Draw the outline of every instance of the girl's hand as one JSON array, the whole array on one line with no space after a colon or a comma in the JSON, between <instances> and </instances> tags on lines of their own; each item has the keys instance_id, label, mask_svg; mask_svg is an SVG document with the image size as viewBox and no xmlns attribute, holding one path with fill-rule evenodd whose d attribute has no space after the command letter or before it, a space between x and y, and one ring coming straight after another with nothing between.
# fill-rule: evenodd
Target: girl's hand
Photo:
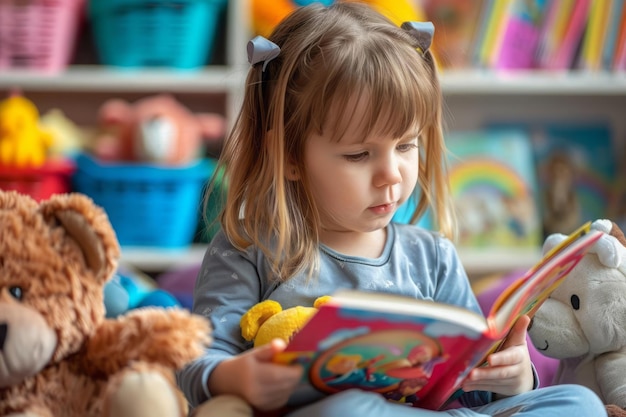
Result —
<instances>
[{"instance_id":1,"label":"girl's hand","mask_svg":"<svg viewBox=\"0 0 626 417\"><path fill-rule=\"evenodd\" d=\"M528 316L524 315L519 318L504 342L500 350L488 356L487 365L472 370L462 387L464 391L480 390L488 391L505 396L510 396L529 391L533 388L533 373L526 338L526 333L530 320Z\"/></svg>"},{"instance_id":2,"label":"girl's hand","mask_svg":"<svg viewBox=\"0 0 626 417\"><path fill-rule=\"evenodd\" d=\"M299 365L288 366L274 363L272 359L275 354L283 350L286 345L282 339L274 339L271 343L242 353L219 364L212 373L208 383L210 392L215 395L224 394L232 394L240 396L256 409L264 411L276 409L285 405L300 379L303 371Z\"/></svg>"}]
</instances>

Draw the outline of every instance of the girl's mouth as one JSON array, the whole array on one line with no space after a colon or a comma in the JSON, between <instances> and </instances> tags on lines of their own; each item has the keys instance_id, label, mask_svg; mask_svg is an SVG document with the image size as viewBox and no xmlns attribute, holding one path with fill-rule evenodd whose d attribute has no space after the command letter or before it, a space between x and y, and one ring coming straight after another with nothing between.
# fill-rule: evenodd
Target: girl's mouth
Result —
<instances>
[{"instance_id":1,"label":"girl's mouth","mask_svg":"<svg viewBox=\"0 0 626 417\"><path fill-rule=\"evenodd\" d=\"M374 213L379 215L388 214L394 211L396 204L394 203L388 203L386 204L379 205L377 206L373 206L369 208Z\"/></svg>"}]
</instances>

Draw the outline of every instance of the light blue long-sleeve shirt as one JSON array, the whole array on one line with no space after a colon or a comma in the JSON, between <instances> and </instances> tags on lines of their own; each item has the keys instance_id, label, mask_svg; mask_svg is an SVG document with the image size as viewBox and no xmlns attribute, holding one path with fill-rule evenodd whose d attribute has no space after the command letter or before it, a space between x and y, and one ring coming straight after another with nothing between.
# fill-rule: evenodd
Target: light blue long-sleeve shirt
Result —
<instances>
[{"instance_id":1,"label":"light blue long-sleeve shirt","mask_svg":"<svg viewBox=\"0 0 626 417\"><path fill-rule=\"evenodd\" d=\"M268 275L266 265L267 260L259 249L252 246L243 252L234 248L222 232L217 233L208 248L195 286L193 311L210 319L214 328L212 335L213 342L205 355L188 366L178 374L178 383L193 408L212 396L207 387L208 376L221 361L249 349L252 345L241 337L240 319L253 305L268 299L275 300L285 309L295 306L312 306L316 298L323 295L332 295L338 288L351 288L369 291L395 293L416 298L457 305L480 313L480 309L452 242L439 234L411 225L391 223L388 228L387 240L382 255L373 259L343 255L323 245L320 249L320 269L318 274L310 279L305 271L284 283L277 283ZM465 399L477 405L491 400L491 394L474 392Z\"/></svg>"}]
</instances>

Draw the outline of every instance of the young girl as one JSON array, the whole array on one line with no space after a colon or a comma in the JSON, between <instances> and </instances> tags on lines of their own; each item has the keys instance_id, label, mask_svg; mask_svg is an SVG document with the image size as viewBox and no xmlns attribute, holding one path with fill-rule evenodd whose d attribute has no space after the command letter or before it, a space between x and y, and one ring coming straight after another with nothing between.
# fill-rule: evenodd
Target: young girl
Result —
<instances>
[{"instance_id":1,"label":"young girl","mask_svg":"<svg viewBox=\"0 0 626 417\"><path fill-rule=\"evenodd\" d=\"M194 311L210 318L214 326L213 341L205 356L187 367L177 378L192 407L220 394L236 394L261 412L284 407L302 375L301 367L273 364L271 358L286 345L278 340L255 349L241 337L240 318L250 307L267 298L279 302L283 308L313 305L314 299L343 287L393 293L457 305L480 312L456 252L447 237L454 231L445 172L445 148L442 135L442 97L433 59L428 50L433 31L425 24L405 24L401 29L367 7L353 3L337 3L327 8L317 5L300 8L278 25L269 40L256 38L247 49L252 65L247 79L243 108L223 151L221 162L228 187L221 229L208 247L194 292ZM467 408L436 412L399 405L371 392L350 390L305 404L289 404L290 417L325 416L473 416L496 415L539 416L558 415L605 416L604 406L590 390L574 385L538 389L525 340L528 317L520 318L501 351L490 356L488 366L473 370L465 384L461 401ZM417 203L414 222L430 207L442 234L391 222L396 209L411 198Z\"/></svg>"}]
</instances>

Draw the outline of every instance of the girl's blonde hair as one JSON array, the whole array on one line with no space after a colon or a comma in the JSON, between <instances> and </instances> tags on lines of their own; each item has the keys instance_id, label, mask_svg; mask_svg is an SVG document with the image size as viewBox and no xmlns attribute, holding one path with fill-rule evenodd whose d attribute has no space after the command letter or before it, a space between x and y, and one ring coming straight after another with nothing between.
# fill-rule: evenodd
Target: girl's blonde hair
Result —
<instances>
[{"instance_id":1,"label":"girl's blonde hair","mask_svg":"<svg viewBox=\"0 0 626 417\"><path fill-rule=\"evenodd\" d=\"M364 140L372 130L398 139L415 126L420 126L420 159L418 185L415 194L416 209L410 221L415 224L429 206L441 232L450 236L453 230L445 165L445 148L442 131L442 98L434 62L430 53L419 50L417 39L365 5L339 2L329 7L314 5L299 8L278 25L269 38L282 49L279 56L267 64L264 72L262 62L251 68L247 77L243 106L222 151L218 172L223 171L226 184L226 196L220 219L224 232L235 247L242 250L255 244L268 259L268 267L277 280L284 281L302 270L314 271L318 264L319 238L319 214L304 172L303 157L304 142L311 133L321 134L331 112L338 128L353 116L349 103L356 96L366 94L370 101L361 132ZM287 166L298 166L299 181L291 181L286 178ZM333 135L339 140L343 132L333 130Z\"/></svg>"}]
</instances>

